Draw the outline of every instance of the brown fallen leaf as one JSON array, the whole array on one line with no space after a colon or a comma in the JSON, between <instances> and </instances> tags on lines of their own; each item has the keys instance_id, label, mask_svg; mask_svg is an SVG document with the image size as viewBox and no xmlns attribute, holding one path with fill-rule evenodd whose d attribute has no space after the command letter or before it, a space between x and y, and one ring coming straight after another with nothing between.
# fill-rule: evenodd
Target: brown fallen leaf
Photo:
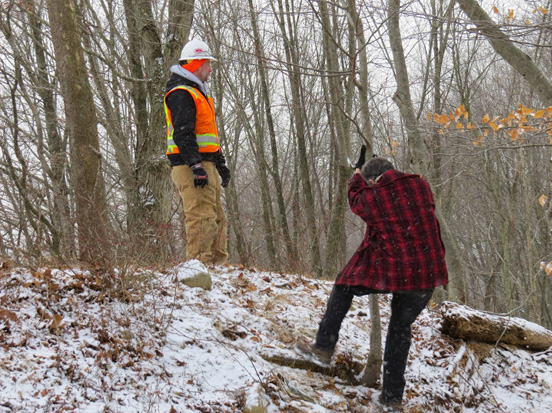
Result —
<instances>
[{"instance_id":1,"label":"brown fallen leaf","mask_svg":"<svg viewBox=\"0 0 552 413\"><path fill-rule=\"evenodd\" d=\"M53 317L53 319L49 327L51 331L52 330L55 330L60 328L64 325L62 322L63 318L64 317L59 314L55 314Z\"/></svg>"},{"instance_id":2,"label":"brown fallen leaf","mask_svg":"<svg viewBox=\"0 0 552 413\"><path fill-rule=\"evenodd\" d=\"M7 320L14 322L18 320L17 315L13 312L0 308L0 319L5 321L9 321Z\"/></svg>"}]
</instances>

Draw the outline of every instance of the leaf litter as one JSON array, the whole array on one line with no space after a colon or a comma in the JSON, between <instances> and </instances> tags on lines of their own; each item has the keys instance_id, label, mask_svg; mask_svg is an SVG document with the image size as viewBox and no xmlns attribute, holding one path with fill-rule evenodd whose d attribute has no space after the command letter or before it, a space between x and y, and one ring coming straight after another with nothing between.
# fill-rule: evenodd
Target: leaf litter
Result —
<instances>
[{"instance_id":1,"label":"leaf litter","mask_svg":"<svg viewBox=\"0 0 552 413\"><path fill-rule=\"evenodd\" d=\"M282 274L242 267L224 266L209 268L213 283L212 290L188 287L180 281L207 269L197 261L189 261L166 271L135 270L128 274L116 272L107 278L79 269L3 269L0 275L0 412L231 412L254 411L277 412L374 412L381 408L377 402L381 387L369 388L339 377L268 361L277 358L285 360L301 359L292 348L298 338L313 340L333 283L299 275ZM415 412L552 412L552 350L536 353L502 345L478 347L476 343L457 342L440 333L441 316L436 306L430 305L414 323L403 411ZM348 368L350 376L361 377L369 349L370 322L368 297L357 297L342 326L334 364ZM390 296L380 296L380 306L384 339L389 317Z\"/></svg>"}]
</instances>

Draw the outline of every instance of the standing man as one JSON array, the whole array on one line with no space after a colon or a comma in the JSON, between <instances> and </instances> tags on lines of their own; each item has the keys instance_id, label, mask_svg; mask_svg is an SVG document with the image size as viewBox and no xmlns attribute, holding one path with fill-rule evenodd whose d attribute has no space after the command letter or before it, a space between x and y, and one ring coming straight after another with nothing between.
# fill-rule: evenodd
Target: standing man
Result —
<instances>
[{"instance_id":1,"label":"standing man","mask_svg":"<svg viewBox=\"0 0 552 413\"><path fill-rule=\"evenodd\" d=\"M171 76L168 80L164 102L167 124L167 155L172 169L171 176L181 195L186 219L186 259L198 259L207 265L223 264L228 259L227 246L227 219L221 203L221 186L225 188L228 184L231 176L219 144L213 100L208 94L206 84L212 70L210 61L216 61L206 43L200 40L192 40L183 47L178 65L171 66Z\"/></svg>"},{"instance_id":2,"label":"standing man","mask_svg":"<svg viewBox=\"0 0 552 413\"><path fill-rule=\"evenodd\" d=\"M396 171L390 161L382 158L373 158L360 168L363 163L362 154L355 172L349 182L348 197L351 210L363 219L367 226L364 240L343 270L338 274L314 343L296 343L296 350L329 365L338 340L340 327L351 305L354 296L375 293L392 293L391 312L385 347L383 369L383 386L380 401L385 405L400 409L405 386L404 374L411 342L411 325L430 300L435 287L447 284L448 280L444 247L440 234L439 224L434 212L435 206L429 184L419 176Z\"/></svg>"}]
</instances>

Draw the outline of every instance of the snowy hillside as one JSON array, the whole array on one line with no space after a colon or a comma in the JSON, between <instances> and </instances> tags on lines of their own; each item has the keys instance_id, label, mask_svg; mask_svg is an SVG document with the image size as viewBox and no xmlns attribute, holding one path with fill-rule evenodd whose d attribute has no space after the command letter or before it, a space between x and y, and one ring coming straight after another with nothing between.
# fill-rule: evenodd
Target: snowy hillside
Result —
<instances>
[{"instance_id":1,"label":"snowy hillside","mask_svg":"<svg viewBox=\"0 0 552 413\"><path fill-rule=\"evenodd\" d=\"M333 284L297 275L285 275L234 267L211 268L213 287L210 291L188 287L179 281L205 268L194 260L165 273L130 270L105 278L75 269L30 271L26 269L3 270L0 274L0 412L243 412L376 412L379 390L347 383L338 378L270 363L265 359L275 355L296 357L292 344L299 337L313 338ZM552 352L532 353L502 346L488 347L479 351L440 334L441 317L436 307L423 311L414 327L410 361L408 366L405 412L552 412ZM358 373L368 352L370 322L368 297L356 298L343 327L337 350L339 361ZM389 317L389 297L383 296L380 302L384 332Z\"/></svg>"}]
</instances>

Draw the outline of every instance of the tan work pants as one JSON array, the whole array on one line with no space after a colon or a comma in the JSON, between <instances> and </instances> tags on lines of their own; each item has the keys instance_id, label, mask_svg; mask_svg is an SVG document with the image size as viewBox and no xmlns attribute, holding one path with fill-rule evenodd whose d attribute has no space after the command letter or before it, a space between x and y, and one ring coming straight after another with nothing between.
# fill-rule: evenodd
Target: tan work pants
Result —
<instances>
[{"instance_id":1,"label":"tan work pants","mask_svg":"<svg viewBox=\"0 0 552 413\"><path fill-rule=\"evenodd\" d=\"M192 170L188 165L180 165L172 168L171 177L181 195L185 212L187 241L186 248L186 259L197 259L208 265L212 264L217 265L225 263L228 257L227 248L227 219L221 201L221 188L219 175L214 162L203 161L202 165L208 176L208 186L195 188L194 186Z\"/></svg>"}]
</instances>

